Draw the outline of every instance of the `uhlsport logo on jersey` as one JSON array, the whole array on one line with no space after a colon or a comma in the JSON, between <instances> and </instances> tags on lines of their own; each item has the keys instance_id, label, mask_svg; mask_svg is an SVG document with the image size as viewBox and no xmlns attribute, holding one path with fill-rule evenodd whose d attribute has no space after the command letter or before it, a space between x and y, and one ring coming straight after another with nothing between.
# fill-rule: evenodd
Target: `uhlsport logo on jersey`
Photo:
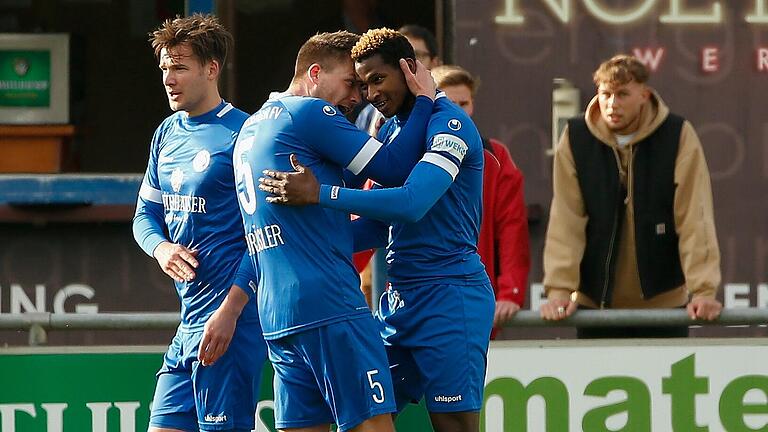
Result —
<instances>
[{"instance_id":1,"label":"uhlsport logo on jersey","mask_svg":"<svg viewBox=\"0 0 768 432\"><path fill-rule=\"evenodd\" d=\"M460 138L451 134L438 134L434 136L430 150L437 152L446 152L450 154L460 161L462 161L468 150L468 145Z\"/></svg>"},{"instance_id":2,"label":"uhlsport logo on jersey","mask_svg":"<svg viewBox=\"0 0 768 432\"><path fill-rule=\"evenodd\" d=\"M192 164L193 168L196 172L201 172L205 170L209 166L211 159L210 153L206 150L200 150L196 155L193 160Z\"/></svg>"},{"instance_id":3,"label":"uhlsport logo on jersey","mask_svg":"<svg viewBox=\"0 0 768 432\"><path fill-rule=\"evenodd\" d=\"M327 105L322 108L323 113L329 116L333 116L336 115L337 112L335 108L329 105Z\"/></svg>"},{"instance_id":4,"label":"uhlsport logo on jersey","mask_svg":"<svg viewBox=\"0 0 768 432\"><path fill-rule=\"evenodd\" d=\"M460 130L462 126L461 122L457 119L452 119L448 121L448 125L449 129L456 131Z\"/></svg>"}]
</instances>

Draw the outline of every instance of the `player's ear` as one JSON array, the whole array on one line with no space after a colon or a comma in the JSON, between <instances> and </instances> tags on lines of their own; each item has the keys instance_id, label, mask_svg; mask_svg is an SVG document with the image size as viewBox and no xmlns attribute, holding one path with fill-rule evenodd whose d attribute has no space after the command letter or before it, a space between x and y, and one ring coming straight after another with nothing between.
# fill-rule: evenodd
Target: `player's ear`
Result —
<instances>
[{"instance_id":1,"label":"player's ear","mask_svg":"<svg viewBox=\"0 0 768 432\"><path fill-rule=\"evenodd\" d=\"M414 74L416 74L417 68L416 62L415 59L411 58L405 58L405 60L408 65L410 71Z\"/></svg>"},{"instance_id":2,"label":"player's ear","mask_svg":"<svg viewBox=\"0 0 768 432\"><path fill-rule=\"evenodd\" d=\"M319 64L315 63L312 63L307 70L307 76L310 81L314 84L316 84L319 80L319 75L322 68Z\"/></svg>"},{"instance_id":3,"label":"player's ear","mask_svg":"<svg viewBox=\"0 0 768 432\"><path fill-rule=\"evenodd\" d=\"M208 79L212 80L216 80L219 76L221 71L221 65L218 60L213 59L207 63L206 67L208 75Z\"/></svg>"}]
</instances>

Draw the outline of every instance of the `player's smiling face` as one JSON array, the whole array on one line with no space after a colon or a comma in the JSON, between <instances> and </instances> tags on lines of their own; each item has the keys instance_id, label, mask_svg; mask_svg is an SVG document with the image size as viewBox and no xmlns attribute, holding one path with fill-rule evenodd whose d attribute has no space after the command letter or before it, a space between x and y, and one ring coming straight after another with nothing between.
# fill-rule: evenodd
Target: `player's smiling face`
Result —
<instances>
[{"instance_id":1,"label":"player's smiling face","mask_svg":"<svg viewBox=\"0 0 768 432\"><path fill-rule=\"evenodd\" d=\"M351 59L340 63L331 63L327 68L321 68L316 72L317 85L311 95L325 100L334 105L344 114L350 112L362 99L360 91L360 83L354 69L354 65Z\"/></svg>"},{"instance_id":2,"label":"player's smiling face","mask_svg":"<svg viewBox=\"0 0 768 432\"><path fill-rule=\"evenodd\" d=\"M160 53L159 66L162 72L163 82L170 106L173 111L183 110L193 116L205 113L209 108L211 97L211 85L212 81L215 91L215 79L210 62L202 65L187 43L173 47L163 48Z\"/></svg>"},{"instance_id":3,"label":"player's smiling face","mask_svg":"<svg viewBox=\"0 0 768 432\"><path fill-rule=\"evenodd\" d=\"M371 104L387 118L410 108L408 101L411 94L408 88L403 74L399 67L392 66L384 61L381 55L377 54L356 63L355 68L363 83L364 93Z\"/></svg>"}]
</instances>

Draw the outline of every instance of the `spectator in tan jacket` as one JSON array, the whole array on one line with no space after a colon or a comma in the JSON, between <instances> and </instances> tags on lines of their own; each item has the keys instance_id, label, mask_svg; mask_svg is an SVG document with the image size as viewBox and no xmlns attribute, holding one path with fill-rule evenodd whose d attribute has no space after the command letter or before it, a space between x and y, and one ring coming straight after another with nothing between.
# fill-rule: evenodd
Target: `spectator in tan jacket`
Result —
<instances>
[{"instance_id":1,"label":"spectator in tan jacket","mask_svg":"<svg viewBox=\"0 0 768 432\"><path fill-rule=\"evenodd\" d=\"M691 319L716 319L721 311L721 303L715 298L721 281L719 249L715 230L709 173L700 142L692 125L681 117L671 113L658 94L646 84L649 74L645 66L633 56L618 55L600 65L593 76L598 92L588 106L584 118L570 119L555 153L553 177L554 190L544 252L544 283L548 301L540 309L543 319L558 320L571 315L578 307L595 309L614 308L686 308ZM674 327L579 328L577 337L683 337L688 335L688 326Z\"/></svg>"}]
</instances>

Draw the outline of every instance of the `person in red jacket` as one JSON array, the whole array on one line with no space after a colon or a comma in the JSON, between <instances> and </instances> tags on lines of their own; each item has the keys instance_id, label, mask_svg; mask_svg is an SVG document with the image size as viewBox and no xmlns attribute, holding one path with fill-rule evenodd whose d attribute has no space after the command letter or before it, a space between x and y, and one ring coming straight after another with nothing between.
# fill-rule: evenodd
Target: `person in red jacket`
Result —
<instances>
[{"instance_id":1,"label":"person in red jacket","mask_svg":"<svg viewBox=\"0 0 768 432\"><path fill-rule=\"evenodd\" d=\"M478 243L478 251L485 266L496 295L496 307L494 319L494 328L491 337L495 339L501 325L513 317L524 304L528 275L530 268L529 238L526 209L523 190L523 175L513 161L505 145L495 139L483 139L485 150L483 184L483 213ZM446 96L461 107L472 117L474 109L474 98L478 85L477 80L466 70L458 66L437 66L431 70L434 79L439 89L445 92Z\"/></svg>"}]
</instances>

